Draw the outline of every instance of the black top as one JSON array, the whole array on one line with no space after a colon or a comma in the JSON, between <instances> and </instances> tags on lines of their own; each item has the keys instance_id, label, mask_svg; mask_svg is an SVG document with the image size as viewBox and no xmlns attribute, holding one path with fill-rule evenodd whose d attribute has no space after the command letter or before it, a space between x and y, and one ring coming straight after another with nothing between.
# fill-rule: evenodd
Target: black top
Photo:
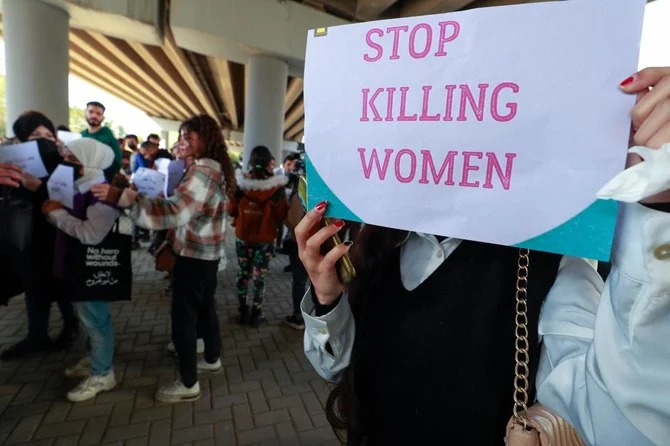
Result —
<instances>
[{"instance_id":1,"label":"black top","mask_svg":"<svg viewBox=\"0 0 670 446\"><path fill-rule=\"evenodd\" d=\"M402 286L399 273L399 248L375 295L369 296L368 317L363 322L357 318L354 357L358 357L355 379L361 403L360 414L369 414L369 420L359 420L364 436L367 430L367 443L355 432L350 432L350 444L389 445L467 444L478 445L503 445L504 428L512 413L513 401L515 306L518 249L464 241L432 275L415 290L409 292ZM531 402L534 397L534 377L539 357L537 326L541 303L554 282L560 260L558 255L532 252L530 259L528 309L531 352Z\"/></svg>"}]
</instances>

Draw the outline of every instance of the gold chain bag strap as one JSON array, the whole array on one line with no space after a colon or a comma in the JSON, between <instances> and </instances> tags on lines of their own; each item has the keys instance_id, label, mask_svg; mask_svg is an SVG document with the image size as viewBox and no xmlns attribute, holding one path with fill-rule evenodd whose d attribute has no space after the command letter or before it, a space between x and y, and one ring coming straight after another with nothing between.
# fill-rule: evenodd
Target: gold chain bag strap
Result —
<instances>
[{"instance_id":1,"label":"gold chain bag strap","mask_svg":"<svg viewBox=\"0 0 670 446\"><path fill-rule=\"evenodd\" d=\"M527 408L530 370L529 341L527 310L527 292L530 260L528 249L520 249L519 254L516 286L515 345L515 357L514 400L513 415L507 426L505 441L506 446L585 446L576 430L568 422L539 403Z\"/></svg>"}]
</instances>

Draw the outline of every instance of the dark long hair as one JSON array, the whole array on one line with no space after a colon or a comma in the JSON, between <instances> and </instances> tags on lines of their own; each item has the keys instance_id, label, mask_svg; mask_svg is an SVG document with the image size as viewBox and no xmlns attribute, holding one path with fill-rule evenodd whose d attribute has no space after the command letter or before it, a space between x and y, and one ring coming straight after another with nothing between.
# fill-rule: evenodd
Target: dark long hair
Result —
<instances>
[{"instance_id":1,"label":"dark long hair","mask_svg":"<svg viewBox=\"0 0 670 446\"><path fill-rule=\"evenodd\" d=\"M209 158L218 162L221 166L225 182L225 192L230 198L234 195L236 188L236 181L233 167L223 135L222 129L216 121L211 117L207 115L199 115L191 118L182 123L179 130L181 138L182 130L192 131L198 134L204 146L204 152L195 155L199 158Z\"/></svg>"},{"instance_id":2,"label":"dark long hair","mask_svg":"<svg viewBox=\"0 0 670 446\"><path fill-rule=\"evenodd\" d=\"M362 331L366 318L370 301L369 297L379 285L384 273L394 257L393 252L406 236L408 232L370 225L365 225L363 229L358 236L350 252L351 259L357 271L357 277L348 287L347 292L358 332ZM332 390L326 402L325 408L326 416L338 438L343 442L342 434L349 429L350 435L365 435L367 412L365 407L361 405L361 400L358 394L355 380L357 367L360 359L359 343L355 339L349 366L343 372L341 380Z\"/></svg>"},{"instance_id":3,"label":"dark long hair","mask_svg":"<svg viewBox=\"0 0 670 446\"><path fill-rule=\"evenodd\" d=\"M256 146L251 152L248 165L248 171L252 178L257 179L264 179L274 175L268 171L268 168L273 159L272 155L268 148L264 146Z\"/></svg>"}]
</instances>

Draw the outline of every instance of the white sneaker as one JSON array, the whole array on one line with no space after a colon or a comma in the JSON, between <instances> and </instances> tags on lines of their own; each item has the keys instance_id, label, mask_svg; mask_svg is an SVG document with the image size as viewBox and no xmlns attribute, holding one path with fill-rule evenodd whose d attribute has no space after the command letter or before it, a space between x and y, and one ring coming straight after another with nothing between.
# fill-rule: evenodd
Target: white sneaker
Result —
<instances>
[{"instance_id":1,"label":"white sneaker","mask_svg":"<svg viewBox=\"0 0 670 446\"><path fill-rule=\"evenodd\" d=\"M72 402L82 402L93 398L101 392L112 390L116 386L116 382L114 372L111 371L105 375L99 376L90 376L86 378L76 387L67 394L68 400Z\"/></svg>"},{"instance_id":2,"label":"white sneaker","mask_svg":"<svg viewBox=\"0 0 670 446\"><path fill-rule=\"evenodd\" d=\"M74 365L65 369L64 375L69 378L84 378L90 376L90 357L87 356L83 358L78 362Z\"/></svg>"},{"instance_id":3,"label":"white sneaker","mask_svg":"<svg viewBox=\"0 0 670 446\"><path fill-rule=\"evenodd\" d=\"M197 353L199 354L203 354L204 352L204 340L199 338L198 340L197 338ZM176 355L176 349L173 342L171 340L170 342L167 346L167 350L172 353Z\"/></svg>"},{"instance_id":4,"label":"white sneaker","mask_svg":"<svg viewBox=\"0 0 670 446\"><path fill-rule=\"evenodd\" d=\"M220 373L223 369L223 367L220 359L217 359L215 363L209 363L204 359L200 359L197 364L197 370L215 374Z\"/></svg>"},{"instance_id":5,"label":"white sneaker","mask_svg":"<svg viewBox=\"0 0 670 446\"><path fill-rule=\"evenodd\" d=\"M159 388L155 396L156 400L167 403L189 402L198 400L201 395L199 383L197 382L191 388L187 388L179 379L174 382L160 388Z\"/></svg>"}]
</instances>

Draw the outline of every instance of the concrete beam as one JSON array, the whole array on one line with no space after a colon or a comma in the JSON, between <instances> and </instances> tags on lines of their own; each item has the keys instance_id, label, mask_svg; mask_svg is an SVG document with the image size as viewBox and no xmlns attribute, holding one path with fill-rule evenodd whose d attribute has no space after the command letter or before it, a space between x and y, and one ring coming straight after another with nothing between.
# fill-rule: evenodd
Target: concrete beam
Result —
<instances>
[{"instance_id":1,"label":"concrete beam","mask_svg":"<svg viewBox=\"0 0 670 446\"><path fill-rule=\"evenodd\" d=\"M163 38L165 17L165 0L67 0L67 6L71 17L70 26L74 28L85 29L126 40L130 35L133 40L149 44L159 45Z\"/></svg>"},{"instance_id":2,"label":"concrete beam","mask_svg":"<svg viewBox=\"0 0 670 446\"><path fill-rule=\"evenodd\" d=\"M153 111L157 114L168 114L170 109L153 98L148 101L145 86L132 76L128 76L122 67L107 58L97 49L75 33L71 31L70 36L70 52L72 60L80 62L83 66L90 65L90 72L96 77L106 81L110 84L127 91L130 95L137 98L143 105L141 108L148 111ZM102 88L111 91L110 88Z\"/></svg>"},{"instance_id":3,"label":"concrete beam","mask_svg":"<svg viewBox=\"0 0 670 446\"><path fill-rule=\"evenodd\" d=\"M379 17L382 13L397 2L399 0L358 0L355 14L357 19L368 21L369 20L374 20Z\"/></svg>"},{"instance_id":4,"label":"concrete beam","mask_svg":"<svg viewBox=\"0 0 670 446\"><path fill-rule=\"evenodd\" d=\"M285 118L284 125L284 130L285 132L295 124L300 118L304 116L304 101L300 99L300 102L294 106Z\"/></svg>"},{"instance_id":5,"label":"concrete beam","mask_svg":"<svg viewBox=\"0 0 670 446\"><path fill-rule=\"evenodd\" d=\"M181 76L202 105L202 110L218 121L221 121L214 106L206 96L191 66L186 59L182 51L177 45L168 29L163 49L170 60L174 65ZM199 8L197 11L202 12Z\"/></svg>"},{"instance_id":6,"label":"concrete beam","mask_svg":"<svg viewBox=\"0 0 670 446\"><path fill-rule=\"evenodd\" d=\"M176 92L187 107L189 111L188 115L194 115L201 112L201 107L194 99L187 84L182 78L178 71L160 48L155 46L146 46L138 42L133 42L129 41L128 43L133 49L152 69L156 74L172 91Z\"/></svg>"},{"instance_id":7,"label":"concrete beam","mask_svg":"<svg viewBox=\"0 0 670 446\"><path fill-rule=\"evenodd\" d=\"M232 84L232 80L230 72L229 62L218 58L209 57L208 59L216 84L221 95L225 110L231 122L233 129L239 129L239 124L238 113Z\"/></svg>"},{"instance_id":8,"label":"concrete beam","mask_svg":"<svg viewBox=\"0 0 670 446\"><path fill-rule=\"evenodd\" d=\"M239 63L246 64L251 54L267 54L287 61L290 75L302 76L306 46L307 31L319 27L341 25L349 22L305 5L293 1L259 0L198 0L198 7L194 9L192 0L172 0L170 11L170 25L176 44L180 47L203 54Z\"/></svg>"},{"instance_id":9,"label":"concrete beam","mask_svg":"<svg viewBox=\"0 0 670 446\"><path fill-rule=\"evenodd\" d=\"M287 91L285 98L284 108L286 113L290 109L298 98L303 92L303 80L300 78L292 78L288 86Z\"/></svg>"},{"instance_id":10,"label":"concrete beam","mask_svg":"<svg viewBox=\"0 0 670 446\"><path fill-rule=\"evenodd\" d=\"M304 117L297 122L290 128L286 131L284 136L285 138L290 140L296 138L294 137L300 133L300 132L304 130Z\"/></svg>"},{"instance_id":11,"label":"concrete beam","mask_svg":"<svg viewBox=\"0 0 670 446\"><path fill-rule=\"evenodd\" d=\"M400 14L401 17L418 16L422 15L442 13L455 11L463 8L474 0L405 0L402 6Z\"/></svg>"},{"instance_id":12,"label":"concrete beam","mask_svg":"<svg viewBox=\"0 0 670 446\"><path fill-rule=\"evenodd\" d=\"M148 64L136 53L132 49L126 42L116 39L109 38L98 33L87 33L104 48L117 57L122 63L128 74L142 80L150 89L151 94L156 100L160 99L163 103L170 104L177 111L185 115L189 114L185 106L179 101L177 92L171 92L157 75L150 69Z\"/></svg>"}]
</instances>

